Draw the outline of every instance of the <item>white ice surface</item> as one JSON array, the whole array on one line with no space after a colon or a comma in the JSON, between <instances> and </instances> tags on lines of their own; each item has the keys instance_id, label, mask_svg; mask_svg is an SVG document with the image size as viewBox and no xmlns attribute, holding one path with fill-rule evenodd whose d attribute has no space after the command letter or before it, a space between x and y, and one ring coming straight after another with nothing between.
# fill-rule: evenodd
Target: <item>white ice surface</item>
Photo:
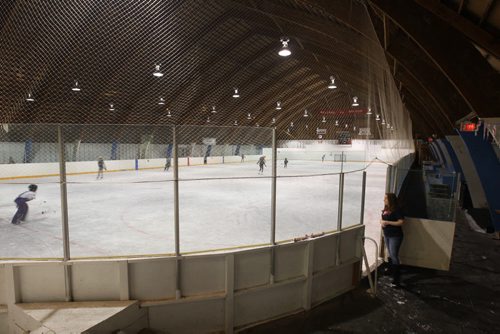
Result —
<instances>
[{"instance_id":1,"label":"white ice surface","mask_svg":"<svg viewBox=\"0 0 500 334\"><path fill-rule=\"evenodd\" d=\"M174 236L173 172L174 171L152 170L105 173L103 180L96 180L95 175L68 176L69 237L72 257L154 254L174 253ZM179 170L181 252L187 252L266 243L270 243L271 217L271 161L262 176L257 174L258 166L254 163L243 163L182 167ZM59 177L46 177L35 179L19 179L0 182L0 258L62 257L62 233ZM291 161L285 170L281 161L278 165L276 241L280 241L308 234L337 230L339 175L295 177L286 176L340 172L340 162ZM367 182L365 215L366 235L378 240L380 233L379 219L385 187L386 165L374 162L367 170ZM343 227L359 224L362 176L362 172L345 174ZM17 226L10 223L15 210L14 198L31 183L39 184L37 198L29 203L30 211L27 221ZM365 165L361 163L344 163L343 171L361 169ZM374 251L370 251L370 262L374 261ZM195 180L200 178L212 178L208 180Z\"/></svg>"}]
</instances>

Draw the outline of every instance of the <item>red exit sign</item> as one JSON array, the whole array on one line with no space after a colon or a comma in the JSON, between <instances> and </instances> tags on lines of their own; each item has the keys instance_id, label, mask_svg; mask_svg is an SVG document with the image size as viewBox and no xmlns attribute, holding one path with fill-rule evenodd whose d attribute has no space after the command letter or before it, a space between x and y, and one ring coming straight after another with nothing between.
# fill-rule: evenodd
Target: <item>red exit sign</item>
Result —
<instances>
[{"instance_id":1,"label":"red exit sign","mask_svg":"<svg viewBox=\"0 0 500 334\"><path fill-rule=\"evenodd\" d=\"M470 132L474 132L476 129L476 124L474 123L465 123L463 126L462 132L463 131Z\"/></svg>"}]
</instances>

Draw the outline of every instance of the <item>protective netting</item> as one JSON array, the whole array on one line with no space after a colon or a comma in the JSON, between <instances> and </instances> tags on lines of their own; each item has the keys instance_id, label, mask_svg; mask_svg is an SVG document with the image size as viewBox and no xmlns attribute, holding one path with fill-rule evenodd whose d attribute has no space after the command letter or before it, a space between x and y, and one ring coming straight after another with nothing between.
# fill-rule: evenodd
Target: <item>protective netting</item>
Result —
<instances>
[{"instance_id":1,"label":"protective netting","mask_svg":"<svg viewBox=\"0 0 500 334\"><path fill-rule=\"evenodd\" d=\"M72 256L173 253L173 193L174 141L178 149L181 250L191 251L269 242L272 195L272 133L276 128L277 150L277 240L286 240L309 233L337 230L340 173L350 173L345 176L345 196L352 200L339 209L350 214L343 227L360 223L362 172L376 160L392 164L413 151L411 122L394 81L363 1L321 2L292 0L251 2L245 1L68 1L46 2L22 0L1 3L0 111L0 177L2 184L2 217L10 217L14 198L31 183L46 184L39 196L50 195L52 205L46 198L38 202L37 219L45 225L36 228L36 232L48 234L35 249L48 249L43 256L60 256L60 160L64 161L67 176L69 225ZM287 57L278 55L285 42L292 54ZM3 250L0 256L19 256L18 250ZM25 238L29 238L29 231L15 230Z\"/></svg>"},{"instance_id":2,"label":"protective netting","mask_svg":"<svg viewBox=\"0 0 500 334\"><path fill-rule=\"evenodd\" d=\"M279 139L334 140L341 144L350 144L357 139L388 139L385 160L394 161L413 148L411 141L411 123L391 74L364 3L360 1L333 2L326 4L295 0L250 2L222 0L210 1L68 1L46 2L24 0L1 2L2 29L0 70L1 108L0 123L193 124L277 127ZM289 40L290 57L282 57L278 55L283 37ZM154 77L152 72L162 72L162 77ZM236 88L240 97L233 97ZM71 90L78 84L80 91Z\"/></svg>"}]
</instances>

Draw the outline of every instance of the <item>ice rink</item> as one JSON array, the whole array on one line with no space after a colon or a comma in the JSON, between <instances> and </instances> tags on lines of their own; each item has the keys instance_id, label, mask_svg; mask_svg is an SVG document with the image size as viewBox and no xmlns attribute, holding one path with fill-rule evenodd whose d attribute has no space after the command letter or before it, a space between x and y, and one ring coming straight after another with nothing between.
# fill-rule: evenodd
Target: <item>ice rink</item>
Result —
<instances>
[{"instance_id":1,"label":"ice rink","mask_svg":"<svg viewBox=\"0 0 500 334\"><path fill-rule=\"evenodd\" d=\"M135 171L107 172L102 180L96 180L96 174L69 175L67 181L70 248L72 258L174 253L174 236L173 170L152 169ZM180 219L180 247L181 253L270 243L271 225L271 163L269 160L263 176L258 174L258 167L255 162L179 167ZM59 177L42 178L5 180L0 182L0 258L62 258L62 233ZM281 160L278 164L276 241L282 241L309 234L337 230L339 174L321 175L362 169L366 163L351 163L307 161L290 161L286 170ZM367 167L367 179L365 217L366 235L378 240L380 233L379 218L385 187L386 165L378 162ZM362 181L362 171L345 173L343 228L359 224ZM29 203L30 209L27 220L19 225L12 225L11 220L16 210L14 199L32 183L39 184L37 198ZM369 261L373 262L373 251Z\"/></svg>"}]
</instances>

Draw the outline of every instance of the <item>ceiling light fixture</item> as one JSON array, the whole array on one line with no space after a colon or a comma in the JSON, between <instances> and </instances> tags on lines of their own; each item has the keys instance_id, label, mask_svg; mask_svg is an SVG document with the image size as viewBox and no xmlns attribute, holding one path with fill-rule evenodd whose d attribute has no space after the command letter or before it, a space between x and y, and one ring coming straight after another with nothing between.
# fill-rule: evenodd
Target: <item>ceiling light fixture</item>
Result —
<instances>
[{"instance_id":1,"label":"ceiling light fixture","mask_svg":"<svg viewBox=\"0 0 500 334\"><path fill-rule=\"evenodd\" d=\"M212 108L211 112L215 114L216 112L216 107L214 106L212 106Z\"/></svg>"},{"instance_id":2,"label":"ceiling light fixture","mask_svg":"<svg viewBox=\"0 0 500 334\"><path fill-rule=\"evenodd\" d=\"M272 119L272 124L275 124L276 121L274 117Z\"/></svg>"},{"instance_id":3,"label":"ceiling light fixture","mask_svg":"<svg viewBox=\"0 0 500 334\"><path fill-rule=\"evenodd\" d=\"M167 117L171 117L172 116L170 110L167 109Z\"/></svg>"},{"instance_id":4,"label":"ceiling light fixture","mask_svg":"<svg viewBox=\"0 0 500 334\"><path fill-rule=\"evenodd\" d=\"M238 124L236 120L234 122L234 126L237 126Z\"/></svg>"},{"instance_id":5,"label":"ceiling light fixture","mask_svg":"<svg viewBox=\"0 0 500 334\"><path fill-rule=\"evenodd\" d=\"M160 97L158 104L160 105L164 105L165 103L165 101L163 97Z\"/></svg>"},{"instance_id":6,"label":"ceiling light fixture","mask_svg":"<svg viewBox=\"0 0 500 334\"><path fill-rule=\"evenodd\" d=\"M339 121L337 119L335 122L335 126L338 126L339 125Z\"/></svg>"},{"instance_id":7,"label":"ceiling light fixture","mask_svg":"<svg viewBox=\"0 0 500 334\"><path fill-rule=\"evenodd\" d=\"M77 91L75 92L81 91L81 88L79 86L77 81L75 81L75 83L72 89L72 91Z\"/></svg>"},{"instance_id":8,"label":"ceiling light fixture","mask_svg":"<svg viewBox=\"0 0 500 334\"><path fill-rule=\"evenodd\" d=\"M251 120L252 119L251 114L252 113L248 113L247 118L249 120Z\"/></svg>"},{"instance_id":9,"label":"ceiling light fixture","mask_svg":"<svg viewBox=\"0 0 500 334\"><path fill-rule=\"evenodd\" d=\"M210 123L210 117L207 117L207 118L206 122L209 123Z\"/></svg>"},{"instance_id":10,"label":"ceiling light fixture","mask_svg":"<svg viewBox=\"0 0 500 334\"><path fill-rule=\"evenodd\" d=\"M380 115L378 114L376 114L376 121L380 121Z\"/></svg>"},{"instance_id":11,"label":"ceiling light fixture","mask_svg":"<svg viewBox=\"0 0 500 334\"><path fill-rule=\"evenodd\" d=\"M385 120L383 118L381 124L384 125L386 124Z\"/></svg>"},{"instance_id":12,"label":"ceiling light fixture","mask_svg":"<svg viewBox=\"0 0 500 334\"><path fill-rule=\"evenodd\" d=\"M281 104L280 100L279 102L278 100L276 103L276 110L281 110L282 109Z\"/></svg>"},{"instance_id":13,"label":"ceiling light fixture","mask_svg":"<svg viewBox=\"0 0 500 334\"><path fill-rule=\"evenodd\" d=\"M234 88L234 92L232 96L234 98L239 98L240 96L238 90L238 88Z\"/></svg>"},{"instance_id":14,"label":"ceiling light fixture","mask_svg":"<svg viewBox=\"0 0 500 334\"><path fill-rule=\"evenodd\" d=\"M330 76L330 82L328 86L329 89L335 89L338 87L335 84L335 78L332 76Z\"/></svg>"},{"instance_id":15,"label":"ceiling light fixture","mask_svg":"<svg viewBox=\"0 0 500 334\"><path fill-rule=\"evenodd\" d=\"M322 123L326 123L326 119L325 116L323 116L322 121Z\"/></svg>"},{"instance_id":16,"label":"ceiling light fixture","mask_svg":"<svg viewBox=\"0 0 500 334\"><path fill-rule=\"evenodd\" d=\"M160 70L160 65L158 64L156 65L155 66L155 70L153 74L153 76L158 77L162 77L163 75L163 74Z\"/></svg>"},{"instance_id":17,"label":"ceiling light fixture","mask_svg":"<svg viewBox=\"0 0 500 334\"><path fill-rule=\"evenodd\" d=\"M111 103L109 105L109 111L115 111L114 105L115 104Z\"/></svg>"},{"instance_id":18,"label":"ceiling light fixture","mask_svg":"<svg viewBox=\"0 0 500 334\"><path fill-rule=\"evenodd\" d=\"M372 115L371 107L368 107L368 109L366 115Z\"/></svg>"},{"instance_id":19,"label":"ceiling light fixture","mask_svg":"<svg viewBox=\"0 0 500 334\"><path fill-rule=\"evenodd\" d=\"M34 102L36 100L32 97L31 93L28 93L28 98L27 96L26 101L30 102Z\"/></svg>"},{"instance_id":20,"label":"ceiling light fixture","mask_svg":"<svg viewBox=\"0 0 500 334\"><path fill-rule=\"evenodd\" d=\"M292 127L294 127L294 123L292 121L290 124L290 127L294 128Z\"/></svg>"},{"instance_id":21,"label":"ceiling light fixture","mask_svg":"<svg viewBox=\"0 0 500 334\"><path fill-rule=\"evenodd\" d=\"M305 108L303 117L308 117L309 115L307 109L306 110Z\"/></svg>"},{"instance_id":22,"label":"ceiling light fixture","mask_svg":"<svg viewBox=\"0 0 500 334\"><path fill-rule=\"evenodd\" d=\"M279 55L283 57L287 57L291 55L291 52L288 46L289 41L290 41L288 37L281 37L280 42L281 40L282 46L282 47L278 53Z\"/></svg>"},{"instance_id":23,"label":"ceiling light fixture","mask_svg":"<svg viewBox=\"0 0 500 334\"><path fill-rule=\"evenodd\" d=\"M352 106L354 107L359 106L358 99L358 98L359 97L355 96L354 95L353 100Z\"/></svg>"}]
</instances>

